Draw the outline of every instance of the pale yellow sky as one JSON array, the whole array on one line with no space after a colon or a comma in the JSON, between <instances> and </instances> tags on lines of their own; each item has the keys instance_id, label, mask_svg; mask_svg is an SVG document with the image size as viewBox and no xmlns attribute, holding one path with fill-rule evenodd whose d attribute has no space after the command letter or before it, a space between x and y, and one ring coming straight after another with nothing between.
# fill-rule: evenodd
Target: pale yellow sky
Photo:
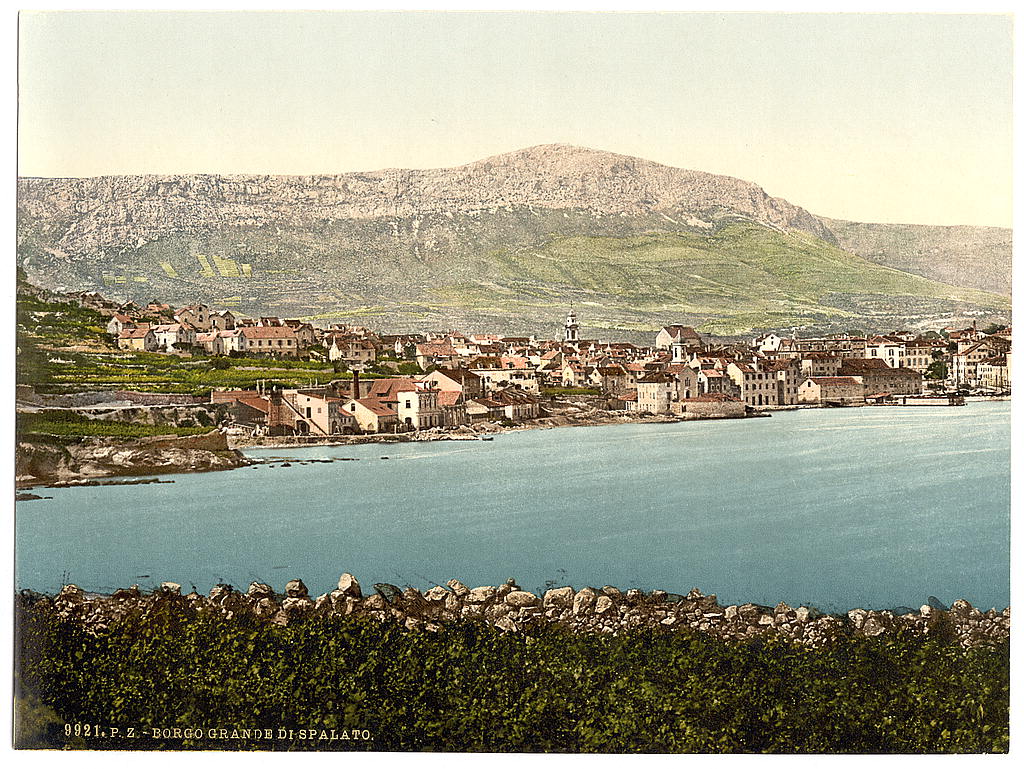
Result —
<instances>
[{"instance_id":1,"label":"pale yellow sky","mask_svg":"<svg viewBox=\"0 0 1024 769\"><path fill-rule=\"evenodd\" d=\"M540 143L563 142L645 157L667 164L745 178L819 215L868 221L1011 226L1012 26L1010 16L719 14L166 13L31 13L21 14L19 49L19 174L23 176L83 176L132 173L332 173L393 167L450 166Z\"/></svg>"}]
</instances>

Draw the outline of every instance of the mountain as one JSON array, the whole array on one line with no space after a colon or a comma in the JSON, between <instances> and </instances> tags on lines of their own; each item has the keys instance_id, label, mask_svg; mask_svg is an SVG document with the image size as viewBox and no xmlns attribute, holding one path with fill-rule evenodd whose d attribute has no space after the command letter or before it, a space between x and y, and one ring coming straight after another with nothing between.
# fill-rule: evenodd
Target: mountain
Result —
<instances>
[{"instance_id":1,"label":"mountain","mask_svg":"<svg viewBox=\"0 0 1024 769\"><path fill-rule=\"evenodd\" d=\"M252 313L310 317L410 329L455 325L515 332L551 332L570 300L582 311L584 323L607 337L650 331L667 322L684 322L721 334L744 333L753 328L881 326L968 313L1002 318L1010 312L1007 297L896 270L843 249L829 223L740 179L669 167L641 159L566 145L543 145L448 169L378 171L324 176L124 176L81 179L19 179L18 256L33 280L55 289L100 289L113 296L186 302L202 300Z\"/></svg>"},{"instance_id":2,"label":"mountain","mask_svg":"<svg viewBox=\"0 0 1024 769\"><path fill-rule=\"evenodd\" d=\"M992 227L940 226L901 224L862 223L822 218L842 248L873 262L954 285L975 288L1009 296L1011 292L1012 262L1012 229Z\"/></svg>"}]
</instances>

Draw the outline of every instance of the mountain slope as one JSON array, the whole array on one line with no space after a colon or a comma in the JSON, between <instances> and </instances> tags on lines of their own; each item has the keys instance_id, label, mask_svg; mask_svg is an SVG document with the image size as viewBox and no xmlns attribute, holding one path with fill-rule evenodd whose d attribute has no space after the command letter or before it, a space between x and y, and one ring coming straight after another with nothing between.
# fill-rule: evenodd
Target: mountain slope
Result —
<instances>
[{"instance_id":1,"label":"mountain slope","mask_svg":"<svg viewBox=\"0 0 1024 769\"><path fill-rule=\"evenodd\" d=\"M181 302L200 300L236 307L242 312L360 320L377 325L411 329L453 324L513 332L552 331L564 305L575 300L595 329L650 330L666 322L688 322L705 330L731 334L764 327L902 324L904 319L946 317L967 311L1003 317L1010 309L1005 297L948 285L874 264L837 247L835 234L823 220L742 180L673 168L635 158L561 145L543 145L452 169L400 170L312 177L119 177L19 180L19 257L33 279L51 288L99 288L110 295Z\"/></svg>"},{"instance_id":2,"label":"mountain slope","mask_svg":"<svg viewBox=\"0 0 1024 769\"><path fill-rule=\"evenodd\" d=\"M976 288L1010 296L1012 265L1012 230L1006 228L865 223L823 219L841 247L870 261L955 285Z\"/></svg>"}]
</instances>

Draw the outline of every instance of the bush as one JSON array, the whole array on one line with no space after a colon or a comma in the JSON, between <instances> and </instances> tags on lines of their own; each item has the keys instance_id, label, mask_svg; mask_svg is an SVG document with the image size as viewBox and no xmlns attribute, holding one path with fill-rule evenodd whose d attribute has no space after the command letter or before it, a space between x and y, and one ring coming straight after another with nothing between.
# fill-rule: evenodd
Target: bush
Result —
<instances>
[{"instance_id":1,"label":"bush","mask_svg":"<svg viewBox=\"0 0 1024 769\"><path fill-rule=\"evenodd\" d=\"M873 639L847 638L816 650L773 640L729 642L690 632L631 631L616 636L576 634L549 625L519 633L504 633L472 620L444 625L434 634L364 617L313 616L285 627L247 618L198 613L180 596L170 596L146 617L130 616L94 637L72 622L59 620L46 602L16 604L18 679L15 695L33 706L32 735L17 730L16 744L53 738L54 712L62 723L137 726L147 736L130 741L83 736L85 747L108 749L281 749L569 752L912 753L1006 752L1008 745L1009 645L966 651L946 641L897 635ZM370 730L370 742L311 741L294 738L263 740L153 737L150 728L242 728ZM66 747L63 730L54 747Z\"/></svg>"}]
</instances>

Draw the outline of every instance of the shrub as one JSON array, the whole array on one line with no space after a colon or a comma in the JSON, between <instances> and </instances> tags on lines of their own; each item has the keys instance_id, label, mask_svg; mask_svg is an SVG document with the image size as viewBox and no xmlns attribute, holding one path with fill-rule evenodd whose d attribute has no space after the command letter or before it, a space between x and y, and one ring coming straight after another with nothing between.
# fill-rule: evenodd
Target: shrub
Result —
<instances>
[{"instance_id":1,"label":"shrub","mask_svg":"<svg viewBox=\"0 0 1024 769\"><path fill-rule=\"evenodd\" d=\"M129 741L83 736L86 747L108 749L276 749L588 752L928 753L1005 752L1008 746L1009 645L965 651L953 643L898 634L875 639L846 638L816 650L776 640L728 642L695 633L636 630L617 635L579 634L549 626L508 634L472 620L446 624L433 633L367 618L315 615L284 628L254 619L195 612L181 596L170 596L145 617L131 615L94 637L73 622L59 620L45 602L16 604L18 679L16 697L32 704L32 719L18 723L17 745L43 740L53 739L54 712L62 723L134 725L139 729L208 726L239 728L370 730L370 742L309 741L292 737L270 740L146 737ZM66 747L62 730L53 747Z\"/></svg>"}]
</instances>

